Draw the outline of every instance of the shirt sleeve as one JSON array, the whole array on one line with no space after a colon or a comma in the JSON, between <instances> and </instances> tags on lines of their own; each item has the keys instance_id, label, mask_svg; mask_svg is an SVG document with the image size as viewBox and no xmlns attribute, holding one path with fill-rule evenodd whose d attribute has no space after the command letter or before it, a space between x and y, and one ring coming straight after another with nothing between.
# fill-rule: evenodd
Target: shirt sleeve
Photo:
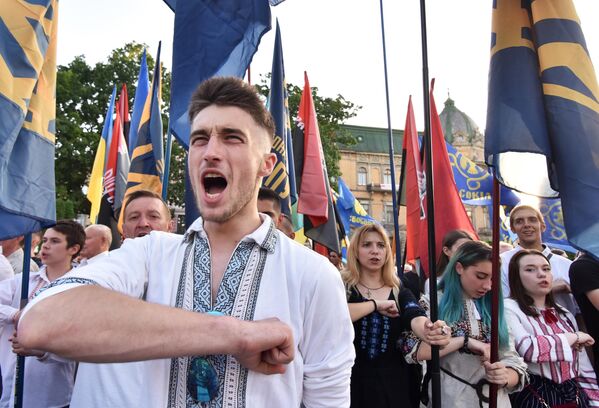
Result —
<instances>
[{"instance_id":1,"label":"shirt sleeve","mask_svg":"<svg viewBox=\"0 0 599 408\"><path fill-rule=\"evenodd\" d=\"M110 252L106 257L91 264L73 270L39 290L23 311L23 315L40 301L46 298L82 285L98 285L130 296L140 298L143 294L148 274L148 266L151 249L151 235L139 238L126 240L120 248Z\"/></svg>"},{"instance_id":2,"label":"shirt sleeve","mask_svg":"<svg viewBox=\"0 0 599 408\"><path fill-rule=\"evenodd\" d=\"M509 393L521 391L529 381L527 369L527 366L523 359L516 350L514 337L510 329L509 332L509 337L508 348L500 351L500 360L508 367L516 371L519 379L517 384L508 390Z\"/></svg>"},{"instance_id":3,"label":"shirt sleeve","mask_svg":"<svg viewBox=\"0 0 599 408\"><path fill-rule=\"evenodd\" d=\"M412 330L407 330L402 333L398 341L398 346L403 354L405 359L408 364L419 364L418 357L417 359L418 350L422 342L420 338L416 336ZM427 295L423 295L419 301L419 306L423 311L425 316L429 316L429 299Z\"/></svg>"},{"instance_id":4,"label":"shirt sleeve","mask_svg":"<svg viewBox=\"0 0 599 408\"><path fill-rule=\"evenodd\" d=\"M574 357L572 349L564 333L556 334L536 334L525 322L528 318L519 308L515 302L506 302L505 307L505 314L506 322L515 341L515 347L519 355L523 357L524 361L532 363L559 362L572 362ZM542 322L538 324L545 326Z\"/></svg>"},{"instance_id":5,"label":"shirt sleeve","mask_svg":"<svg viewBox=\"0 0 599 408\"><path fill-rule=\"evenodd\" d=\"M350 407L350 376L355 357L355 352L353 344L354 332L347 305L345 290L338 271L328 261L325 265L323 257L317 279L304 319L304 336L299 342L299 348L304 360L303 402L305 408L324 407Z\"/></svg>"},{"instance_id":6,"label":"shirt sleeve","mask_svg":"<svg viewBox=\"0 0 599 408\"><path fill-rule=\"evenodd\" d=\"M12 324L12 319L18 310L19 309L12 307L14 295L17 288L17 283L16 279L20 279L22 275L17 275L19 276L0 282L0 329L7 325Z\"/></svg>"},{"instance_id":7,"label":"shirt sleeve","mask_svg":"<svg viewBox=\"0 0 599 408\"><path fill-rule=\"evenodd\" d=\"M4 255L0 254L0 281L4 281L4 280L12 278L14 275L14 271L10 263Z\"/></svg>"},{"instance_id":8,"label":"shirt sleeve","mask_svg":"<svg viewBox=\"0 0 599 408\"><path fill-rule=\"evenodd\" d=\"M426 316L425 310L419 305L418 301L415 297L411 290L406 287L402 285L399 292L399 297L398 301L400 316L404 330L411 330L411 322L413 318L421 316Z\"/></svg>"},{"instance_id":9,"label":"shirt sleeve","mask_svg":"<svg viewBox=\"0 0 599 408\"><path fill-rule=\"evenodd\" d=\"M583 295L594 290L599 289L599 265L595 264L596 271L593 271L593 262L582 259L579 260L575 261L571 264L569 272L572 291L577 295Z\"/></svg>"}]
</instances>

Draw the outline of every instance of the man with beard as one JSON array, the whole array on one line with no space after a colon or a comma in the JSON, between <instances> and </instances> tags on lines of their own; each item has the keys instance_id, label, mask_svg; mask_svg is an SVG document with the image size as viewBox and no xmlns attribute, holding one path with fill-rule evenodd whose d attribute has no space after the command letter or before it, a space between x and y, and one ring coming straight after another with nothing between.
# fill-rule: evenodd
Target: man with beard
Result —
<instances>
[{"instance_id":1,"label":"man with beard","mask_svg":"<svg viewBox=\"0 0 599 408\"><path fill-rule=\"evenodd\" d=\"M202 216L191 225L183 237L155 231L143 238L127 241L106 260L84 268L34 299L19 324L19 340L28 347L48 350L68 357L96 362L146 360L143 381L145 394L140 398L139 407L203 407L318 406L349 407L349 377L354 358L353 332L340 275L326 259L282 237L269 217L258 215L257 196L262 179L273 170L277 158L271 151L274 135L273 121L254 88L235 78L213 78L204 82L193 95L190 106L189 172L196 200ZM136 300L145 290L147 302Z\"/></svg>"}]
</instances>

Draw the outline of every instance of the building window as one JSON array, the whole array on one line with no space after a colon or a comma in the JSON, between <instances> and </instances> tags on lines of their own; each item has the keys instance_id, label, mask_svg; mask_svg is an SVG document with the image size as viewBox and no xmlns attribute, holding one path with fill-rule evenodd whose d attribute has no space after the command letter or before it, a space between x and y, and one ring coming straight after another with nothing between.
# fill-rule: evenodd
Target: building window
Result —
<instances>
[{"instance_id":1,"label":"building window","mask_svg":"<svg viewBox=\"0 0 599 408\"><path fill-rule=\"evenodd\" d=\"M365 200L358 200L365 212L369 214L370 216L370 211L369 213L370 207L370 202Z\"/></svg>"},{"instance_id":2,"label":"building window","mask_svg":"<svg viewBox=\"0 0 599 408\"><path fill-rule=\"evenodd\" d=\"M358 183L356 184L363 186L367 184L367 172L366 168L362 167L361 166L358 170Z\"/></svg>"},{"instance_id":3,"label":"building window","mask_svg":"<svg viewBox=\"0 0 599 408\"><path fill-rule=\"evenodd\" d=\"M386 223L393 224L394 222L394 218L393 205L386 202L385 207L384 222Z\"/></svg>"},{"instance_id":4,"label":"building window","mask_svg":"<svg viewBox=\"0 0 599 408\"><path fill-rule=\"evenodd\" d=\"M391 173L390 169L386 169L384 173L383 180L383 184L390 185L391 185L392 182Z\"/></svg>"}]
</instances>

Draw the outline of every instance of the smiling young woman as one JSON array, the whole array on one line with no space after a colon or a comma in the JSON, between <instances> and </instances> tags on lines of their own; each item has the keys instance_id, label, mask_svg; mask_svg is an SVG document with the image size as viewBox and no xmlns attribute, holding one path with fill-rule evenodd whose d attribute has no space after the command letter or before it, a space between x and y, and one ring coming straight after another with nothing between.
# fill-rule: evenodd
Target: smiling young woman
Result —
<instances>
[{"instance_id":1,"label":"smiling young woman","mask_svg":"<svg viewBox=\"0 0 599 408\"><path fill-rule=\"evenodd\" d=\"M579 331L574 316L566 309L555 302L552 293L552 275L550 261L538 250L522 250L513 256L509 265L509 279L511 298L505 301L506 319L515 337L517 349L528 365L530 382L523 391L512 395L512 401L515 406L537 407L546 406L569 406L576 407L599 406L599 390L594 372L583 346L591 346L595 342L588 334Z\"/></svg>"}]
</instances>

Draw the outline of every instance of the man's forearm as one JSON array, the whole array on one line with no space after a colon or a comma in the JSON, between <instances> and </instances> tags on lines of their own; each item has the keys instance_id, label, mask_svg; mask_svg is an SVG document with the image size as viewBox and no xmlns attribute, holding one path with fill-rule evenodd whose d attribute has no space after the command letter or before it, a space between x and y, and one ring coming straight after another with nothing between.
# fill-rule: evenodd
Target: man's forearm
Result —
<instances>
[{"instance_id":1,"label":"man's forearm","mask_svg":"<svg viewBox=\"0 0 599 408\"><path fill-rule=\"evenodd\" d=\"M240 348L241 321L228 317L216 317L146 302L95 286L84 286L62 292L42 300L31 308L19 323L18 330L19 342L26 348L43 350L65 357L81 361L98 362L121 362L209 354L235 354Z\"/></svg>"}]
</instances>

